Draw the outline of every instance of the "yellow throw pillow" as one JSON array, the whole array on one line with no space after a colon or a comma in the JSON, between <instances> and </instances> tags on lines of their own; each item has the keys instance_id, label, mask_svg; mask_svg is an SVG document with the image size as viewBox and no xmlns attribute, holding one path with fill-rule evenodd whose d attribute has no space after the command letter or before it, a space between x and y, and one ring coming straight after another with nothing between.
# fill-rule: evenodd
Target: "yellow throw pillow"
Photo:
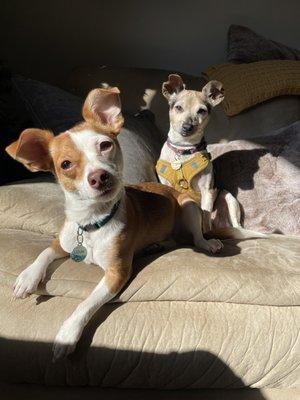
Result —
<instances>
[{"instance_id":1,"label":"yellow throw pillow","mask_svg":"<svg viewBox=\"0 0 300 400\"><path fill-rule=\"evenodd\" d=\"M223 83L225 91L225 98L222 104L227 115L234 116L251 107L272 98L284 95L300 95L300 61L280 60L273 61L263 61L244 64L236 64L228 63L210 67L202 73L207 80L217 80Z\"/></svg>"}]
</instances>

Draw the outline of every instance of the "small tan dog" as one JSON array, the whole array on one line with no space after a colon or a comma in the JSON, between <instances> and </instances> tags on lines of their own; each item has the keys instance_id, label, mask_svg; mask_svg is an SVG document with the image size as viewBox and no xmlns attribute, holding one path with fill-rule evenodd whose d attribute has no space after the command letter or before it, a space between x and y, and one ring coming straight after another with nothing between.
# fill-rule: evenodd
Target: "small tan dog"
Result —
<instances>
[{"instance_id":1,"label":"small tan dog","mask_svg":"<svg viewBox=\"0 0 300 400\"><path fill-rule=\"evenodd\" d=\"M215 81L210 81L203 87L202 91L186 90L180 75L172 74L162 86L162 92L169 104L170 127L167 140L162 148L160 158L157 164L156 169L160 182L173 187L181 193L186 193L196 201L204 212L205 226L205 232L211 229L211 216L217 196L224 198L227 205L229 221L233 227L241 227L240 221L241 215L239 204L235 198L227 191L218 192L214 185L214 177L213 166L206 148L206 143L204 137L204 130L209 121L211 110L224 99L224 93L221 82Z\"/></svg>"},{"instance_id":2,"label":"small tan dog","mask_svg":"<svg viewBox=\"0 0 300 400\"><path fill-rule=\"evenodd\" d=\"M70 255L73 260L99 265L105 271L105 275L92 292L63 324L56 337L53 348L54 352L54 360L67 355L73 351L88 321L101 306L112 299L120 291L131 276L133 258L136 253L150 245L171 239L195 245L199 249L204 249L212 253L218 252L222 247L222 242L214 239L207 240L203 238L201 226L201 210L186 194L181 194L169 187L156 183L148 183L125 187L122 180L123 160L117 136L123 124L118 88L94 89L88 94L83 107L84 122L57 136L48 131L37 129L27 129L22 132L18 140L6 148L8 154L25 165L31 171L51 171L56 177L65 195L65 210L66 218L58 238L37 257L35 261L20 274L14 285L14 297L24 298L35 292L39 284L45 277L47 268L52 261Z\"/></svg>"}]
</instances>

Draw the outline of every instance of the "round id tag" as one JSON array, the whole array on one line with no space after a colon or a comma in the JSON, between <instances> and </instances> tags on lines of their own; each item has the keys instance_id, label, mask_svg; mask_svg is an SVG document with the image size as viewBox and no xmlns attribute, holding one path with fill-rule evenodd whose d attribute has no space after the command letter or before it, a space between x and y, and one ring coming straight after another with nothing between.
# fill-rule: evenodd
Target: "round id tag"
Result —
<instances>
[{"instance_id":1,"label":"round id tag","mask_svg":"<svg viewBox=\"0 0 300 400\"><path fill-rule=\"evenodd\" d=\"M171 164L172 169L175 170L179 170L181 168L182 164L180 160L174 160Z\"/></svg>"},{"instance_id":2,"label":"round id tag","mask_svg":"<svg viewBox=\"0 0 300 400\"><path fill-rule=\"evenodd\" d=\"M84 260L86 258L87 254L87 250L82 244L78 244L72 251L70 254L70 258L74 261L76 262L80 262Z\"/></svg>"},{"instance_id":3,"label":"round id tag","mask_svg":"<svg viewBox=\"0 0 300 400\"><path fill-rule=\"evenodd\" d=\"M78 225L77 236L77 245L72 251L70 254L70 258L74 261L76 262L80 262L84 260L85 259L87 255L87 251L86 247L82 244L84 239L83 236L83 229L79 226Z\"/></svg>"}]
</instances>

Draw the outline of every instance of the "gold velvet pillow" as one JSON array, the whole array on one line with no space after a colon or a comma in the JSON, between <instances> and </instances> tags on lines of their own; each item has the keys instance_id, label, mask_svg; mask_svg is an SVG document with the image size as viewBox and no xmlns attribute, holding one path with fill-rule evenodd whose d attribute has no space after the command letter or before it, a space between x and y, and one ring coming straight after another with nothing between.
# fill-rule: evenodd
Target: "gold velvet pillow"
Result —
<instances>
[{"instance_id":1,"label":"gold velvet pillow","mask_svg":"<svg viewBox=\"0 0 300 400\"><path fill-rule=\"evenodd\" d=\"M280 60L274 61L263 61L246 64L236 64L228 63L210 67L202 73L207 80L217 80L223 83L225 91L225 98L222 104L227 115L233 116L253 106L269 99L283 95L300 95L300 61Z\"/></svg>"}]
</instances>

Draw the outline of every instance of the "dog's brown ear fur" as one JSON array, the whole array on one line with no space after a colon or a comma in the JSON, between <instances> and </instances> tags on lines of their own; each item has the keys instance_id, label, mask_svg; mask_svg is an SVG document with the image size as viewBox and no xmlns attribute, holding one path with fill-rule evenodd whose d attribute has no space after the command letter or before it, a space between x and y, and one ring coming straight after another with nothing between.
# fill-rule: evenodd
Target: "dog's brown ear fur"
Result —
<instances>
[{"instance_id":1,"label":"dog's brown ear fur","mask_svg":"<svg viewBox=\"0 0 300 400\"><path fill-rule=\"evenodd\" d=\"M120 91L117 87L110 87L108 88L98 88L91 91L88 95L83 106L82 114L85 121L96 127L105 133L118 134L123 125L124 121L121 111L121 103L119 95Z\"/></svg>"},{"instance_id":2,"label":"dog's brown ear fur","mask_svg":"<svg viewBox=\"0 0 300 400\"><path fill-rule=\"evenodd\" d=\"M168 76L168 81L164 82L162 86L162 92L163 96L169 100L170 98L173 94L177 94L183 90L185 89L185 85L182 79L179 75L175 74L172 74Z\"/></svg>"},{"instance_id":3,"label":"dog's brown ear fur","mask_svg":"<svg viewBox=\"0 0 300 400\"><path fill-rule=\"evenodd\" d=\"M206 100L210 105L214 107L223 101L224 97L224 91L222 83L218 81L214 80L209 82L204 86L202 90L202 94L204 95Z\"/></svg>"},{"instance_id":4,"label":"dog's brown ear fur","mask_svg":"<svg viewBox=\"0 0 300 400\"><path fill-rule=\"evenodd\" d=\"M52 171L53 167L52 158L49 151L49 145L54 136L51 132L44 130L31 128L23 131L20 136L18 140L14 142L7 146L5 150L10 156L23 164L27 168L32 172L43 171Z\"/></svg>"}]
</instances>

